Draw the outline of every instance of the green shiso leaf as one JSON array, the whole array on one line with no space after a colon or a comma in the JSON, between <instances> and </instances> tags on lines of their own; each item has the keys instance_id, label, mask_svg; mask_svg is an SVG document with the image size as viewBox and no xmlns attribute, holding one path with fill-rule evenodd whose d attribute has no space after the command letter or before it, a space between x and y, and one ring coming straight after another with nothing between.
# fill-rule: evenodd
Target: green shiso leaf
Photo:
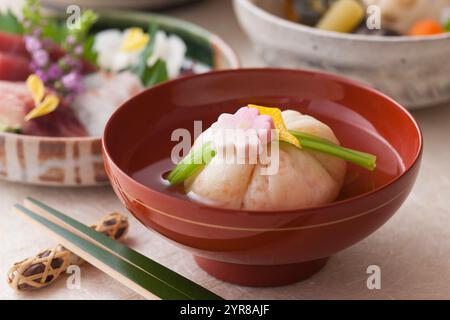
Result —
<instances>
[{"instance_id":1,"label":"green shiso leaf","mask_svg":"<svg viewBox=\"0 0 450 320\"><path fill-rule=\"evenodd\" d=\"M98 54L94 49L95 37L95 35L89 35L84 43L83 47L83 58L87 61L97 66L97 62Z\"/></svg>"},{"instance_id":2,"label":"green shiso leaf","mask_svg":"<svg viewBox=\"0 0 450 320\"><path fill-rule=\"evenodd\" d=\"M50 18L48 18L46 23L42 28L42 37L48 39L52 40L54 43L58 44L62 44L67 37L68 33L68 30L64 24L54 19Z\"/></svg>"},{"instance_id":3,"label":"green shiso leaf","mask_svg":"<svg viewBox=\"0 0 450 320\"><path fill-rule=\"evenodd\" d=\"M8 33L17 34L21 34L23 33L23 29L22 25L16 15L9 10L5 11L7 12L0 12L0 31Z\"/></svg>"},{"instance_id":4,"label":"green shiso leaf","mask_svg":"<svg viewBox=\"0 0 450 320\"><path fill-rule=\"evenodd\" d=\"M376 166L376 156L371 154L354 150L337 145L325 139L301 132L290 130L289 132L295 136L299 141L304 149L315 151L327 154L355 164L371 171L375 170ZM181 183L197 172L205 165L209 162L211 158L215 156L215 152L212 148L212 143L209 142L191 151L170 173L167 179L171 185L176 185Z\"/></svg>"},{"instance_id":5,"label":"green shiso leaf","mask_svg":"<svg viewBox=\"0 0 450 320\"><path fill-rule=\"evenodd\" d=\"M131 71L135 73L141 80L142 84L146 87L150 87L162 82L169 80L166 63L162 60L158 59L153 66L149 67L147 63L149 57L153 54L154 50L156 37L156 33L159 28L155 23L149 23L148 33L150 37L150 40L146 47L141 54L138 63L131 68Z\"/></svg>"},{"instance_id":6,"label":"green shiso leaf","mask_svg":"<svg viewBox=\"0 0 450 320\"><path fill-rule=\"evenodd\" d=\"M145 48L142 52L139 58L139 62L135 65L132 67L132 71L137 74L139 78L143 79L145 71L147 68L147 61L148 59L152 54L155 47L155 43L156 39L155 35L158 30L158 26L157 25L153 23L149 23L147 32L150 38L150 40Z\"/></svg>"},{"instance_id":7,"label":"green shiso leaf","mask_svg":"<svg viewBox=\"0 0 450 320\"><path fill-rule=\"evenodd\" d=\"M166 64L163 60L159 59L158 59L154 65L148 68L146 68L143 78L144 85L147 87L150 87L163 82L169 80Z\"/></svg>"},{"instance_id":8,"label":"green shiso leaf","mask_svg":"<svg viewBox=\"0 0 450 320\"><path fill-rule=\"evenodd\" d=\"M150 23L148 29L148 33L150 37L150 40L146 47L140 55L138 63L133 66L132 65L131 71L135 73L141 80L144 85L145 85L144 76L146 72L147 68L147 61L153 52L155 44L155 36L158 29L158 25Z\"/></svg>"}]
</instances>

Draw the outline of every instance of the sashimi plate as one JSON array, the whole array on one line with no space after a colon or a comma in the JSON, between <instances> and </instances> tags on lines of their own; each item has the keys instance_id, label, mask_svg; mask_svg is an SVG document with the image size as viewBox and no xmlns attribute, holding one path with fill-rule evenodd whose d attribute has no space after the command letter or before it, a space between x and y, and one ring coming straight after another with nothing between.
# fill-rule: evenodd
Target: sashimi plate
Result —
<instances>
[{"instance_id":1,"label":"sashimi plate","mask_svg":"<svg viewBox=\"0 0 450 320\"><path fill-rule=\"evenodd\" d=\"M108 184L108 179L104 169L103 160L101 152L101 136L104 128L97 128L94 133L82 137L74 136L66 137L30 135L11 132L0 132L0 179L16 182L50 186L91 186ZM185 44L185 56L191 64L199 64L203 68L200 72L207 72L211 70L235 68L239 68L239 60L230 46L217 36L204 29L192 24L177 19L159 15L125 11L98 11L99 18L92 28L93 32L99 32L106 29L112 29L123 30L129 28L141 28L141 30L148 30L150 24L158 25L158 29L166 33L168 39L172 34L182 39ZM0 113L8 101L0 101ZM95 114L91 112L90 116L95 118ZM110 89L111 94L115 94L114 90ZM9 46L4 44L0 49ZM118 105L113 106L118 107L123 101Z\"/></svg>"}]
</instances>

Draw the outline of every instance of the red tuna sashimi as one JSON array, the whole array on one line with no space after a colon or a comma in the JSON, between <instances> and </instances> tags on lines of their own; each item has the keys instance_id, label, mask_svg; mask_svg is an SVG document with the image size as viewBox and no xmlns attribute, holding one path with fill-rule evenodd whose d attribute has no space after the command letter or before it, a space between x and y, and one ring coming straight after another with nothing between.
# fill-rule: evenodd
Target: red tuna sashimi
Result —
<instances>
[{"instance_id":1,"label":"red tuna sashimi","mask_svg":"<svg viewBox=\"0 0 450 320\"><path fill-rule=\"evenodd\" d=\"M29 55L26 49L24 41L22 36L20 35L11 34L3 32L0 32L0 52L24 56L24 57L28 57Z\"/></svg>"},{"instance_id":2,"label":"red tuna sashimi","mask_svg":"<svg viewBox=\"0 0 450 320\"><path fill-rule=\"evenodd\" d=\"M24 121L25 116L34 106L31 96L24 82L18 82L0 81L0 122L8 126L20 128L23 134L38 136L65 137L83 137L88 135L86 130L74 114L71 108L67 104L63 103L53 112L45 116L28 121Z\"/></svg>"},{"instance_id":3,"label":"red tuna sashimi","mask_svg":"<svg viewBox=\"0 0 450 320\"><path fill-rule=\"evenodd\" d=\"M29 66L30 62L26 57L18 55L19 56L13 56L15 55L0 52L0 80L13 81L25 81L31 73ZM84 61L82 72L84 74L88 74L96 71L95 66Z\"/></svg>"},{"instance_id":4,"label":"red tuna sashimi","mask_svg":"<svg viewBox=\"0 0 450 320\"><path fill-rule=\"evenodd\" d=\"M30 57L30 55L26 48L24 38L22 35L18 35L2 32L0 30L0 53L4 53L18 55L28 58ZM59 47L53 44L50 50L50 54L51 60L55 61L60 58L64 55L64 51Z\"/></svg>"},{"instance_id":5,"label":"red tuna sashimi","mask_svg":"<svg viewBox=\"0 0 450 320\"><path fill-rule=\"evenodd\" d=\"M21 133L28 135L39 136L62 137L85 137L89 135L84 127L76 117L71 108L66 103L61 103L57 109L51 113L44 116L26 122Z\"/></svg>"},{"instance_id":6,"label":"red tuna sashimi","mask_svg":"<svg viewBox=\"0 0 450 320\"><path fill-rule=\"evenodd\" d=\"M19 55L15 56L14 55L0 52L0 80L17 81L25 81L31 72L29 68L29 60L24 57Z\"/></svg>"},{"instance_id":7,"label":"red tuna sashimi","mask_svg":"<svg viewBox=\"0 0 450 320\"><path fill-rule=\"evenodd\" d=\"M26 49L23 36L10 34L2 32L0 32L0 80L17 81L24 81L31 72L29 68L29 54ZM66 54L63 49L58 46L54 45L50 50L50 56L52 61L56 61ZM83 74L87 74L97 71L96 67L87 61L83 61Z\"/></svg>"}]
</instances>

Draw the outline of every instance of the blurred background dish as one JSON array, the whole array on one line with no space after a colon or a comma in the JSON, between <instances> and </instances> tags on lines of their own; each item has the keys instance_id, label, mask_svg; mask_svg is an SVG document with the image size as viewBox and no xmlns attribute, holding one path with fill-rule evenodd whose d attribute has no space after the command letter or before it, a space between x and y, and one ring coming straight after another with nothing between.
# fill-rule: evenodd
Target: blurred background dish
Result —
<instances>
[{"instance_id":1,"label":"blurred background dish","mask_svg":"<svg viewBox=\"0 0 450 320\"><path fill-rule=\"evenodd\" d=\"M28 132L21 134L15 132L0 132L0 179L17 182L53 186L86 186L103 185L108 183L101 154L101 135L103 128L99 127L96 133L88 130L88 134L53 135ZM186 55L191 61L198 62L207 67L206 71L219 69L238 68L240 64L238 58L231 47L215 34L193 24L175 18L159 15L126 11L99 11L99 19L92 28L93 32L114 28L123 29L134 27L147 29L150 23L158 26L159 30L175 35L182 39L186 46ZM5 81L2 88L4 97L0 108L12 107L10 101L5 99L6 93L13 94L9 82ZM93 118L102 118L99 109L106 103L94 103L92 99L87 99L88 105L96 108ZM102 96L113 96L120 91L115 88L112 94ZM99 96L98 91L94 90L91 96ZM11 115L3 110L3 115ZM51 117L57 112L47 115ZM122 91L124 86L118 86ZM113 108L119 107L117 103ZM84 113L81 118L86 118ZM56 111L63 109L59 107ZM66 127L63 122L61 126Z\"/></svg>"},{"instance_id":2,"label":"blurred background dish","mask_svg":"<svg viewBox=\"0 0 450 320\"><path fill-rule=\"evenodd\" d=\"M125 0L127 1L119 0L43 0L42 3L46 5L59 8L63 7L65 8L70 5L79 5L87 8L108 9L118 9L122 8L135 9L163 9L174 6L191 2L196 2L202 0Z\"/></svg>"},{"instance_id":3,"label":"blurred background dish","mask_svg":"<svg viewBox=\"0 0 450 320\"><path fill-rule=\"evenodd\" d=\"M450 50L450 33L419 36L391 36L341 33L319 29L290 21L285 15L284 0L234 0L234 7L241 25L253 42L259 54L267 65L294 68L305 68L315 70L324 70L347 76L370 85L392 97L410 109L425 107L450 101L450 64L447 63Z\"/></svg>"}]
</instances>

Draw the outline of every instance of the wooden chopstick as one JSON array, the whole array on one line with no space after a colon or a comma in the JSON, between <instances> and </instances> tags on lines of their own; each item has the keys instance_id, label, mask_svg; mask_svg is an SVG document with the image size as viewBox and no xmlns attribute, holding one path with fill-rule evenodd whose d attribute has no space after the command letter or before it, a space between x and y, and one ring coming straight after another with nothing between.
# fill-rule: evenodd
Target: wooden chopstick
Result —
<instances>
[{"instance_id":1,"label":"wooden chopstick","mask_svg":"<svg viewBox=\"0 0 450 320\"><path fill-rule=\"evenodd\" d=\"M192 299L222 299L222 298L188 279L178 274L130 248L121 243L92 230L91 228L35 199L28 197L24 202L27 208L80 236L109 252L114 254L164 282L183 292Z\"/></svg>"},{"instance_id":2,"label":"wooden chopstick","mask_svg":"<svg viewBox=\"0 0 450 320\"><path fill-rule=\"evenodd\" d=\"M166 299L220 299L220 297L165 267L131 249L93 230L87 226L32 198L28 198L25 203L28 208L18 205L14 206L18 213L42 227L68 249L87 261L145 297L149 299L161 298Z\"/></svg>"}]
</instances>

